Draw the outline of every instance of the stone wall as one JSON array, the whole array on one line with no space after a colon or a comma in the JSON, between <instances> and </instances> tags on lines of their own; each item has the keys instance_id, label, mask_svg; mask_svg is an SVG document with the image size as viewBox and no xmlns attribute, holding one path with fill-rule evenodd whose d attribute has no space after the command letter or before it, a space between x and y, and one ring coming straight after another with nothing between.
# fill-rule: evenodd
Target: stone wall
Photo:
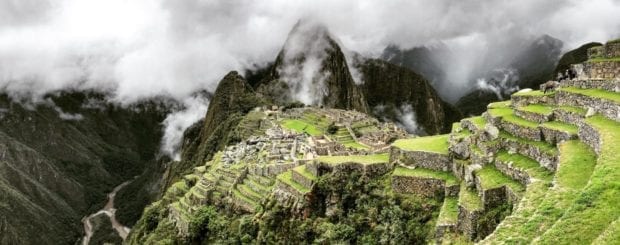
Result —
<instances>
[{"instance_id":1,"label":"stone wall","mask_svg":"<svg viewBox=\"0 0 620 245\"><path fill-rule=\"evenodd\" d=\"M590 125L586 123L584 123L579 125L579 129L578 132L580 140L581 141L591 147L598 154L596 155L600 154L602 143L601 137L596 129Z\"/></svg>"},{"instance_id":2,"label":"stone wall","mask_svg":"<svg viewBox=\"0 0 620 245\"><path fill-rule=\"evenodd\" d=\"M403 165L407 166L420 167L440 171L447 171L451 170L451 161L448 155L437 153L432 152L416 151L408 151L392 146L390 150L390 163L398 162Z\"/></svg>"},{"instance_id":3,"label":"stone wall","mask_svg":"<svg viewBox=\"0 0 620 245\"><path fill-rule=\"evenodd\" d=\"M518 140L502 139L502 146L510 152L515 152L524 155L533 159L540 163L540 165L552 171L556 171L558 160L557 154L548 153L543 151L536 146L519 141Z\"/></svg>"},{"instance_id":4,"label":"stone wall","mask_svg":"<svg viewBox=\"0 0 620 245\"><path fill-rule=\"evenodd\" d=\"M583 72L587 77L592 78L605 79L609 79L620 78L620 62L614 61L597 61L595 62L591 61L583 63Z\"/></svg>"},{"instance_id":5,"label":"stone wall","mask_svg":"<svg viewBox=\"0 0 620 245\"><path fill-rule=\"evenodd\" d=\"M248 173L253 175L257 175L273 177L277 176L279 174L289 170L299 165L296 163L285 163L283 164L276 164L256 165L250 166L248 169Z\"/></svg>"},{"instance_id":6,"label":"stone wall","mask_svg":"<svg viewBox=\"0 0 620 245\"><path fill-rule=\"evenodd\" d=\"M392 164L385 163L369 164L362 164L354 162L345 162L337 164L322 163L317 160L313 162L306 165L306 169L311 173L316 176L321 176L330 173L343 173L347 174L353 171L357 171L361 173L366 177L370 178L380 176L392 170Z\"/></svg>"},{"instance_id":7,"label":"stone wall","mask_svg":"<svg viewBox=\"0 0 620 245\"><path fill-rule=\"evenodd\" d=\"M459 206L459 210L457 227L459 231L460 231L467 237L471 240L474 240L478 235L478 225L481 214L481 210L469 210L460 205Z\"/></svg>"},{"instance_id":8,"label":"stone wall","mask_svg":"<svg viewBox=\"0 0 620 245\"><path fill-rule=\"evenodd\" d=\"M563 105L576 106L584 108L590 108L597 112L602 114L606 117L616 121L620 121L620 105L613 101L609 100L591 97L585 95L570 93L563 91L559 91L555 94L559 105Z\"/></svg>"},{"instance_id":9,"label":"stone wall","mask_svg":"<svg viewBox=\"0 0 620 245\"><path fill-rule=\"evenodd\" d=\"M414 194L426 197L440 197L445 195L445 181L439 179L419 177L405 176L392 176L392 187L395 193L403 193Z\"/></svg>"},{"instance_id":10,"label":"stone wall","mask_svg":"<svg viewBox=\"0 0 620 245\"><path fill-rule=\"evenodd\" d=\"M620 92L620 80L616 80L594 79L574 79L572 80L566 80L561 82L560 85L562 87L575 87L585 89L601 89L614 92Z\"/></svg>"}]
</instances>

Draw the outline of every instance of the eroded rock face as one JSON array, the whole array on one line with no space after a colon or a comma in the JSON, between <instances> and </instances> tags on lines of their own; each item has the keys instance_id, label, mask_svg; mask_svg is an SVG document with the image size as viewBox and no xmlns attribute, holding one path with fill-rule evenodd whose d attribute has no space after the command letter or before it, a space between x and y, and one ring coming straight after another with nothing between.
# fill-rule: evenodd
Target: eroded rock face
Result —
<instances>
[{"instance_id":1,"label":"eroded rock face","mask_svg":"<svg viewBox=\"0 0 620 245\"><path fill-rule=\"evenodd\" d=\"M297 101L309 105L314 105L340 109L355 110L362 112L369 112L368 107L362 89L356 84L362 82L355 80L351 73L349 64L344 54L325 26L311 21L299 21L291 31L283 47L266 77L262 79L256 91L280 104Z\"/></svg>"}]
</instances>

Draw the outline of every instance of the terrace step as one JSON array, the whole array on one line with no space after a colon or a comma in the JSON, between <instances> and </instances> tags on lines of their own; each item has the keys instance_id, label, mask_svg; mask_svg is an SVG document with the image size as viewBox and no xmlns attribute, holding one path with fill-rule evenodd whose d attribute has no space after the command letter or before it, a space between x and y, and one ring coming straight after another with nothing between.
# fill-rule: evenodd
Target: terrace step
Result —
<instances>
[{"instance_id":1,"label":"terrace step","mask_svg":"<svg viewBox=\"0 0 620 245\"><path fill-rule=\"evenodd\" d=\"M243 183L249 187L256 192L264 196L268 195L271 191L271 186L266 186L259 183L249 178L246 178Z\"/></svg>"},{"instance_id":2,"label":"terrace step","mask_svg":"<svg viewBox=\"0 0 620 245\"><path fill-rule=\"evenodd\" d=\"M519 117L513 113L509 113L502 116L499 124L495 124L495 126L508 132L513 135L517 136L531 140L538 141L542 141L543 137L541 131L538 126L537 122L530 121L523 118Z\"/></svg>"},{"instance_id":3,"label":"terrace step","mask_svg":"<svg viewBox=\"0 0 620 245\"><path fill-rule=\"evenodd\" d=\"M245 195L237 189L233 189L232 194L233 201L236 207L237 207L245 211L250 213L254 212L259 205L258 203L249 197Z\"/></svg>"},{"instance_id":4,"label":"terrace step","mask_svg":"<svg viewBox=\"0 0 620 245\"><path fill-rule=\"evenodd\" d=\"M595 129L598 137L599 148L593 152L582 143L580 148L572 149L570 144L564 146L566 154L573 154L574 164L580 167L572 171L572 175L567 175L568 182L574 190L579 188L580 192L570 206L564 207L565 213L551 228L537 238L536 242L547 243L553 241L557 243L568 243L579 244L590 243L596 239L598 235L604 232L606 228L620 216L620 198L618 181L620 177L620 134L620 123L598 115L585 119L584 123ZM586 227L588 232L580 232ZM598 153L597 160L594 152ZM596 164L592 163L596 158Z\"/></svg>"},{"instance_id":5,"label":"terrace step","mask_svg":"<svg viewBox=\"0 0 620 245\"><path fill-rule=\"evenodd\" d=\"M560 87L572 87L584 89L597 89L604 90L612 92L620 92L620 80L592 79L574 79L572 80L566 80L560 83Z\"/></svg>"},{"instance_id":6,"label":"terrace step","mask_svg":"<svg viewBox=\"0 0 620 245\"><path fill-rule=\"evenodd\" d=\"M611 120L620 121L620 93L597 89L583 89L572 87L563 87L557 91L556 98L559 105L576 106L576 107L589 108L598 113L600 113Z\"/></svg>"},{"instance_id":7,"label":"terrace step","mask_svg":"<svg viewBox=\"0 0 620 245\"><path fill-rule=\"evenodd\" d=\"M390 157L389 162L399 162L400 164L414 167L418 167L442 171L447 171L451 169L451 161L448 155L448 135L438 135L436 136L432 136L398 140L393 143L390 152Z\"/></svg>"},{"instance_id":8,"label":"terrace step","mask_svg":"<svg viewBox=\"0 0 620 245\"><path fill-rule=\"evenodd\" d=\"M296 182L300 184L309 189L311 189L316 181L317 177L306 169L306 165L302 165L292 169L292 179Z\"/></svg>"},{"instance_id":9,"label":"terrace step","mask_svg":"<svg viewBox=\"0 0 620 245\"><path fill-rule=\"evenodd\" d=\"M546 142L536 141L526 139L514 136L502 130L499 135L500 142L502 147L508 151L518 153L533 159L540 163L540 165L546 168L551 171L555 171L558 162L558 158L559 152L555 146Z\"/></svg>"},{"instance_id":10,"label":"terrace step","mask_svg":"<svg viewBox=\"0 0 620 245\"><path fill-rule=\"evenodd\" d=\"M471 132L480 132L484 131L485 126L487 122L487 121L484 117L480 116L476 117L474 117L463 119L461 121L461 123L462 127L467 129Z\"/></svg>"},{"instance_id":11,"label":"terrace step","mask_svg":"<svg viewBox=\"0 0 620 245\"><path fill-rule=\"evenodd\" d=\"M617 243L620 239L620 217L617 219L608 226L592 243L597 245L610 244Z\"/></svg>"},{"instance_id":12,"label":"terrace step","mask_svg":"<svg viewBox=\"0 0 620 245\"><path fill-rule=\"evenodd\" d=\"M553 106L538 104L531 104L526 106L515 108L514 114L518 116L529 121L540 123L551 121L553 118L553 112L554 108Z\"/></svg>"},{"instance_id":13,"label":"terrace step","mask_svg":"<svg viewBox=\"0 0 620 245\"><path fill-rule=\"evenodd\" d=\"M563 141L567 141L572 139L576 139L578 136L578 127L574 125L556 121L546 122L539 125L539 127L544 137L545 141L551 144L555 144Z\"/></svg>"},{"instance_id":14,"label":"terrace step","mask_svg":"<svg viewBox=\"0 0 620 245\"><path fill-rule=\"evenodd\" d=\"M435 196L438 194L443 195L448 197L453 196L457 196L459 191L459 180L450 172L439 171L422 168L410 168L399 166L394 169L392 176L392 189L397 193L407 193L430 197Z\"/></svg>"},{"instance_id":15,"label":"terrace step","mask_svg":"<svg viewBox=\"0 0 620 245\"><path fill-rule=\"evenodd\" d=\"M486 210L496 207L504 203L509 203L516 204L521 198L525 188L522 184L505 175L493 165L485 165L481 168L474 171L474 176L476 189L482 196L483 209Z\"/></svg>"},{"instance_id":16,"label":"terrace step","mask_svg":"<svg viewBox=\"0 0 620 245\"><path fill-rule=\"evenodd\" d=\"M458 200L458 207L459 211L458 216L457 229L465 235L468 239L472 240L476 237L477 233L479 220L483 211L483 207L482 202L475 190L468 189L463 182L460 187L459 195Z\"/></svg>"},{"instance_id":17,"label":"terrace step","mask_svg":"<svg viewBox=\"0 0 620 245\"><path fill-rule=\"evenodd\" d=\"M245 196L254 201L255 202L257 202L262 199L263 196L253 190L248 186L244 184L240 184L236 186L236 189Z\"/></svg>"},{"instance_id":18,"label":"terrace step","mask_svg":"<svg viewBox=\"0 0 620 245\"><path fill-rule=\"evenodd\" d=\"M295 182L292 177L292 171L287 171L285 172L280 174L275 178L277 178L277 182L276 184L278 189L283 189L279 187L284 187L287 191L292 192L291 194L298 196L302 196L310 192L312 190L308 188L307 188L299 183Z\"/></svg>"},{"instance_id":19,"label":"terrace step","mask_svg":"<svg viewBox=\"0 0 620 245\"><path fill-rule=\"evenodd\" d=\"M560 148L561 155L559 165L553 181L554 186L547 189L530 185L525 193L532 192L531 196L537 196L544 192L544 196L541 201L537 201L538 204L534 210L528 208L524 210L526 212L511 219L511 222L500 226L496 235L485 240L490 244L515 242L524 243L531 243L534 238L544 232L552 226L554 222L564 215L566 209L578 196L579 192L587 183L594 167L596 158L592 150L584 144L576 140L561 143Z\"/></svg>"},{"instance_id":20,"label":"terrace step","mask_svg":"<svg viewBox=\"0 0 620 245\"><path fill-rule=\"evenodd\" d=\"M248 179L249 178L255 182L256 182L264 186L273 186L274 182L274 180L270 178L264 176L258 175L248 175Z\"/></svg>"},{"instance_id":21,"label":"terrace step","mask_svg":"<svg viewBox=\"0 0 620 245\"><path fill-rule=\"evenodd\" d=\"M435 229L435 238L438 244L440 244L442 239L446 233L451 233L455 232L457 227L459 210L458 205L458 197L446 197L441 208L439 212Z\"/></svg>"},{"instance_id":22,"label":"terrace step","mask_svg":"<svg viewBox=\"0 0 620 245\"><path fill-rule=\"evenodd\" d=\"M554 120L575 125L577 125L581 123L585 117L587 110L583 108L579 107L570 106L562 105L564 106L559 106L554 109L554 114L553 116Z\"/></svg>"},{"instance_id":23,"label":"terrace step","mask_svg":"<svg viewBox=\"0 0 620 245\"><path fill-rule=\"evenodd\" d=\"M511 95L511 100L512 106L519 107L526 106L532 104L544 104L555 105L556 103L554 92L543 93L542 91L536 90L537 91L523 92L518 92Z\"/></svg>"},{"instance_id":24,"label":"terrace step","mask_svg":"<svg viewBox=\"0 0 620 245\"><path fill-rule=\"evenodd\" d=\"M533 182L543 180L550 181L554 174L542 166L535 160L521 154L515 153L510 153L505 150L500 150L497 154L494 160L494 165L499 171L517 181L523 185L528 185Z\"/></svg>"}]
</instances>

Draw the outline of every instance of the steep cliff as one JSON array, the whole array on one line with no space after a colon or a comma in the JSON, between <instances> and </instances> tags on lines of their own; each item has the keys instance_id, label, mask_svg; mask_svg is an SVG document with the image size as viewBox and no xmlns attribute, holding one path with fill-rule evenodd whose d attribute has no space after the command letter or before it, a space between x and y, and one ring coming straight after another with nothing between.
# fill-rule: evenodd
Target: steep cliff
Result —
<instances>
[{"instance_id":1,"label":"steep cliff","mask_svg":"<svg viewBox=\"0 0 620 245\"><path fill-rule=\"evenodd\" d=\"M106 199L105 194L120 183L141 174L147 166L155 164L154 158L158 149L161 136L160 124L163 120L167 109L159 103L144 103L127 108L106 103L102 95L91 93L68 92L46 96L42 104L16 103L3 94L0 99L0 164L0 244L45 244L51 241L60 244L70 244L76 242L81 235L82 229L80 219L91 212L102 207ZM143 201L136 209L141 210L148 201Z\"/></svg>"},{"instance_id":2,"label":"steep cliff","mask_svg":"<svg viewBox=\"0 0 620 245\"><path fill-rule=\"evenodd\" d=\"M270 70L260 83L258 87L258 92L280 104L293 101L298 101L308 105L320 105L332 108L348 109L367 112L368 108L361 89L357 85L350 71L345 55L337 43L332 37L325 26L311 22L300 21L292 29L283 47Z\"/></svg>"},{"instance_id":3,"label":"steep cliff","mask_svg":"<svg viewBox=\"0 0 620 245\"><path fill-rule=\"evenodd\" d=\"M363 76L364 83L361 85L370 107L373 108L372 113L377 117L386 119L404 124L407 119L407 113L411 113L416 124L418 124L418 128L413 130L409 129L412 133L435 134L448 131L451 123L460 119L462 115L455 108L442 100L427 80L420 75L406 68L388 63L384 61L375 59L370 59L365 61L358 66ZM407 108L412 109L407 112Z\"/></svg>"}]
</instances>

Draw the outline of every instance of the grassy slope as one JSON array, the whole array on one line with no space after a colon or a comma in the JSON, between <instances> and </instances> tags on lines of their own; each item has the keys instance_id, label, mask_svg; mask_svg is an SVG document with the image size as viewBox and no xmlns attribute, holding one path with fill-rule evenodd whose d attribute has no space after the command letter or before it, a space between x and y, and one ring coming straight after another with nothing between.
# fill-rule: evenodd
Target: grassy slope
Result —
<instances>
[{"instance_id":1,"label":"grassy slope","mask_svg":"<svg viewBox=\"0 0 620 245\"><path fill-rule=\"evenodd\" d=\"M554 226L541 236L539 242L543 244L554 242L555 243L570 243L577 244L590 243L606 230L606 228L620 216L620 174L620 132L620 123L605 118L599 115L586 119L586 123L595 127L602 137L603 145L598 159L589 182L583 179L579 179L569 175L570 179L565 183L576 185L587 185L583 191L576 197L576 201L569 206L564 215ZM583 172L581 168L576 170ZM577 161L579 156L575 156ZM572 175L580 173L577 172Z\"/></svg>"},{"instance_id":2,"label":"grassy slope","mask_svg":"<svg viewBox=\"0 0 620 245\"><path fill-rule=\"evenodd\" d=\"M409 151L422 151L433 152L443 154L448 154L448 142L447 140L449 135L437 135L439 136L421 137L420 138L404 139L398 140L393 143L393 146Z\"/></svg>"}]
</instances>

